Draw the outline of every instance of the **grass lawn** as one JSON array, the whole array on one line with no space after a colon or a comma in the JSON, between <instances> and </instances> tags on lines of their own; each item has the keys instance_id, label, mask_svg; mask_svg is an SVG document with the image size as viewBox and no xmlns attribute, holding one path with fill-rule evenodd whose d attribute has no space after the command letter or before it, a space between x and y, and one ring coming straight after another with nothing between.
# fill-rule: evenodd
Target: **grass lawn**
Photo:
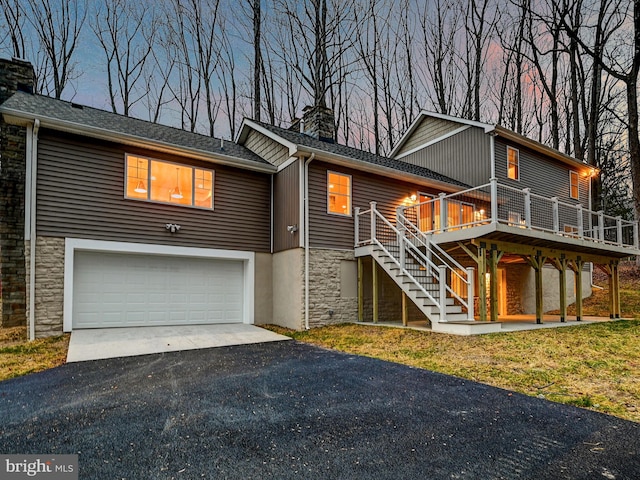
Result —
<instances>
[{"instance_id":1,"label":"grass lawn","mask_svg":"<svg viewBox=\"0 0 640 480\"><path fill-rule=\"evenodd\" d=\"M15 377L48 369L65 364L70 334L61 336L44 338L29 342L26 327L16 327L12 328L0 328L0 381Z\"/></svg>"}]
</instances>

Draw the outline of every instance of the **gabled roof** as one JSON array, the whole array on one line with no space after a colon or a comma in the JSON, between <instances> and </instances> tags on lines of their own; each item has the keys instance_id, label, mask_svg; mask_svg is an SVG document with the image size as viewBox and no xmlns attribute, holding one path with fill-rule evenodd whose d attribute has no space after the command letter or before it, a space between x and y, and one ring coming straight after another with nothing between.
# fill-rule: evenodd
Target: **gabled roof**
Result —
<instances>
[{"instance_id":1,"label":"gabled roof","mask_svg":"<svg viewBox=\"0 0 640 480\"><path fill-rule=\"evenodd\" d=\"M435 183L449 190L457 190L470 187L468 185L424 167L414 165L387 157L380 156L358 149L339 144L322 141L303 133L289 130L261 122L245 119L239 133L237 141L241 144L245 141L250 130L253 129L266 135L288 148L290 155L301 154L315 154L317 159L329 161L365 171L370 171L405 180L419 180L425 183Z\"/></svg>"},{"instance_id":2,"label":"gabled roof","mask_svg":"<svg viewBox=\"0 0 640 480\"><path fill-rule=\"evenodd\" d=\"M483 129L484 133L502 137L518 145L523 146L559 161L574 167L591 169L590 166L562 152L501 126L497 124L489 124L465 119L429 111L423 110L419 114L391 151L390 156L395 157L402 147L411 136L421 123L425 117L437 118L460 124L461 126L474 127ZM431 142L438 141L436 139Z\"/></svg>"},{"instance_id":3,"label":"gabled roof","mask_svg":"<svg viewBox=\"0 0 640 480\"><path fill-rule=\"evenodd\" d=\"M219 139L102 110L56 99L50 97L20 92L16 92L0 106L0 111L9 123L26 124L38 119L42 128L47 128L125 144L137 146L212 162L265 172L275 172L275 167L246 148L233 142Z\"/></svg>"}]
</instances>

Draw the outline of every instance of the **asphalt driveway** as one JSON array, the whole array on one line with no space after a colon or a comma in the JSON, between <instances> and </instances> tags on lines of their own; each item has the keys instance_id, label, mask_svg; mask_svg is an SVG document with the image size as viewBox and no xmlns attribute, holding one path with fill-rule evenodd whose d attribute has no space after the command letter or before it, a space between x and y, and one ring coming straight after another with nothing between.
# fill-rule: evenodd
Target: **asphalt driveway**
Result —
<instances>
[{"instance_id":1,"label":"asphalt driveway","mask_svg":"<svg viewBox=\"0 0 640 480\"><path fill-rule=\"evenodd\" d=\"M532 398L456 378L363 357L342 354L291 341L217 348L69 364L46 372L0 383L0 453L79 454L80 479L260 479L264 478L373 479L637 479L640 475L640 424Z\"/></svg>"}]
</instances>

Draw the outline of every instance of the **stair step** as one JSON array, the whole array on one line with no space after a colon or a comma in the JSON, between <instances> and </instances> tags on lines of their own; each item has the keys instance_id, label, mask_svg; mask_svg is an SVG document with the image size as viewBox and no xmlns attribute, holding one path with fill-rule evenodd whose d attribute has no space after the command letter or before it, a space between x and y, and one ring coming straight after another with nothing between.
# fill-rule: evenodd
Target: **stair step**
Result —
<instances>
[{"instance_id":1,"label":"stair step","mask_svg":"<svg viewBox=\"0 0 640 480\"><path fill-rule=\"evenodd\" d=\"M468 315L465 313L450 313L452 314L447 313L446 318L446 322L461 321L468 320ZM439 312L433 312L432 315L432 320L438 322L440 317Z\"/></svg>"}]
</instances>

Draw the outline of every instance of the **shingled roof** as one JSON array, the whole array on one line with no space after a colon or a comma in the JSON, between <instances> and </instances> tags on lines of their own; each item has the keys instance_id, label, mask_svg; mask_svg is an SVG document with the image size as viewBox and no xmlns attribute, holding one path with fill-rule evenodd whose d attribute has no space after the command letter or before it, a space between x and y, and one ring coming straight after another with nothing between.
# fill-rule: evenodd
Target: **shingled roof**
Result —
<instances>
[{"instance_id":1,"label":"shingled roof","mask_svg":"<svg viewBox=\"0 0 640 480\"><path fill-rule=\"evenodd\" d=\"M333 155L337 155L346 159L353 159L405 173L444 183L450 184L459 187L470 188L470 186L461 182L426 168L390 158L373 154L373 153L339 144L319 140L306 134L286 129L261 122L251 120L252 122L262 127L285 140L300 147L307 147L314 150L326 152Z\"/></svg>"},{"instance_id":2,"label":"shingled roof","mask_svg":"<svg viewBox=\"0 0 640 480\"><path fill-rule=\"evenodd\" d=\"M131 141L139 140L143 143L188 151L193 154L201 153L227 159L227 163L233 163L234 158L245 166L253 164L271 170L272 165L246 148L231 141L222 141L221 139L190 132L180 129L121 115L107 111L39 95L18 91L0 106L1 113L26 119L39 119L44 127L63 130L100 138L104 138L102 133L129 139Z\"/></svg>"}]
</instances>

